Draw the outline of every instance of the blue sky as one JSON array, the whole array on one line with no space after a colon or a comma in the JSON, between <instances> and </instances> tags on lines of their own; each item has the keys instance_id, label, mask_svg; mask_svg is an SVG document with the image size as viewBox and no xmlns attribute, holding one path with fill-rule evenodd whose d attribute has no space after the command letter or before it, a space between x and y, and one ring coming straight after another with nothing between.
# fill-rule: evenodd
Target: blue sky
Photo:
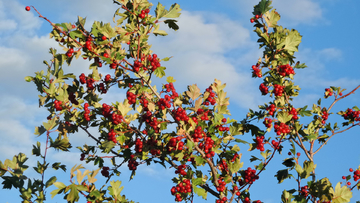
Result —
<instances>
[{"instance_id":1,"label":"blue sky","mask_svg":"<svg viewBox=\"0 0 360 203\"><path fill-rule=\"evenodd\" d=\"M179 21L180 31L169 31L166 37L151 38L153 49L160 58L174 56L169 62L163 63L167 68L167 75L176 78L175 87L179 92L186 89L187 85L197 83L203 90L216 78L226 83L233 118L239 120L245 116L249 108L256 109L258 105L271 100L267 97L262 97L258 89L261 79L251 79L251 67L262 54L256 42L257 37L249 20L252 16L251 11L257 0L227 0L219 1L209 0L187 1L176 1L183 10ZM25 82L24 77L46 68L41 61L51 59L47 49L51 47L60 49L54 41L50 39L48 34L51 30L49 23L37 17L35 11L27 12L23 9L28 5L33 5L45 16L55 23L76 21L78 15L86 18L89 27L94 20L110 22L117 7L111 0L80 0L74 1L66 0L58 1L0 0L0 76L0 141L0 160L4 161L21 151L30 156L32 145L39 141L44 144L44 137L37 138L33 135L34 127L40 125L47 115L45 109L38 108L37 92L34 84ZM279 23L285 27L297 29L303 37L299 50L295 55L297 59L307 64L309 68L297 71L294 82L302 88L299 96L294 102L296 107L310 106L323 96L325 87L340 86L349 90L360 84L360 70L357 63L360 41L357 36L360 31L357 19L360 2L356 0L274 0L273 5L281 15ZM348 175L350 167L356 168L360 161L360 154L358 150L359 133L358 128L334 137L316 157L318 178L329 177L333 184L340 181L342 175ZM140 166L134 181L128 181L129 170L125 167L120 178L125 186L123 193L130 199L140 202L174 202L169 190L173 185L171 181L175 174L173 169L164 169L159 166ZM267 202L279 202L281 193L285 189L296 188L296 182L290 179L279 185L273 176L276 172L276 166L288 157L286 147L282 156L277 156L258 180L252 187L252 197ZM49 161L60 161L68 165L69 170L80 159L80 153L75 149L68 153L49 152ZM342 110L359 104L360 98L358 93L338 103L334 110ZM77 74L88 71L88 62L78 60L64 70ZM19 202L18 193L0 189L1 202ZM74 146L83 142L92 143L83 132L70 136ZM126 96L121 91L104 97L104 101L109 102L122 99ZM247 152L248 147L240 146L245 166L254 166L246 161L246 157L259 154ZM160 1L167 7L176 2L168 0ZM30 157L28 164L33 167L36 163L36 158ZM62 181L68 184L69 174L62 174ZM45 175L49 177L63 173L55 173L50 170ZM30 177L38 177L30 168L27 172ZM60 199L51 200L48 194L48 202L64 202ZM353 201L360 199L360 195L355 191ZM338 120L337 115L331 115L328 120ZM324 106L329 106L331 100L324 100ZM205 202L200 197L194 202ZM47 194L56 188L50 187ZM209 202L214 202L213 198L209 196ZM157 85L166 81L158 80ZM88 169L95 169L89 165Z\"/></svg>"}]
</instances>

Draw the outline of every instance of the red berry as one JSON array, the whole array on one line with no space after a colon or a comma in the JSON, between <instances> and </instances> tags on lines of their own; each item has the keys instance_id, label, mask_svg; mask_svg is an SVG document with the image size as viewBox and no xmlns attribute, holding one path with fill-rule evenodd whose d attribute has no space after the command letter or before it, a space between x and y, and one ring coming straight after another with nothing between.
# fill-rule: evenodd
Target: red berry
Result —
<instances>
[{"instance_id":1,"label":"red berry","mask_svg":"<svg viewBox=\"0 0 360 203\"><path fill-rule=\"evenodd\" d=\"M291 152L288 152L289 157L291 154Z\"/></svg>"},{"instance_id":2,"label":"red berry","mask_svg":"<svg viewBox=\"0 0 360 203\"><path fill-rule=\"evenodd\" d=\"M348 183L346 184L350 186L352 184L350 182L346 182Z\"/></svg>"},{"instance_id":3,"label":"red berry","mask_svg":"<svg viewBox=\"0 0 360 203\"><path fill-rule=\"evenodd\" d=\"M339 96L342 96L343 95L341 91L339 94Z\"/></svg>"},{"instance_id":4,"label":"red berry","mask_svg":"<svg viewBox=\"0 0 360 203\"><path fill-rule=\"evenodd\" d=\"M108 59L109 55L108 53L104 53L103 55L106 59L107 57Z\"/></svg>"},{"instance_id":5,"label":"red berry","mask_svg":"<svg viewBox=\"0 0 360 203\"><path fill-rule=\"evenodd\" d=\"M102 40L104 41L108 38L106 36L102 36Z\"/></svg>"},{"instance_id":6,"label":"red berry","mask_svg":"<svg viewBox=\"0 0 360 203\"><path fill-rule=\"evenodd\" d=\"M351 168L348 170L351 172L353 172L353 169Z\"/></svg>"},{"instance_id":7,"label":"red berry","mask_svg":"<svg viewBox=\"0 0 360 203\"><path fill-rule=\"evenodd\" d=\"M30 6L26 6L25 9L26 11L30 11L31 7L30 9Z\"/></svg>"},{"instance_id":8,"label":"red berry","mask_svg":"<svg viewBox=\"0 0 360 203\"><path fill-rule=\"evenodd\" d=\"M257 20L260 16L259 15L255 15L255 17Z\"/></svg>"},{"instance_id":9,"label":"red berry","mask_svg":"<svg viewBox=\"0 0 360 203\"><path fill-rule=\"evenodd\" d=\"M299 151L297 154L298 157L301 155Z\"/></svg>"},{"instance_id":10,"label":"red berry","mask_svg":"<svg viewBox=\"0 0 360 203\"><path fill-rule=\"evenodd\" d=\"M252 18L250 20L251 23L254 23L255 20Z\"/></svg>"},{"instance_id":11,"label":"red berry","mask_svg":"<svg viewBox=\"0 0 360 203\"><path fill-rule=\"evenodd\" d=\"M344 176L342 176L342 179L346 179L346 177Z\"/></svg>"}]
</instances>

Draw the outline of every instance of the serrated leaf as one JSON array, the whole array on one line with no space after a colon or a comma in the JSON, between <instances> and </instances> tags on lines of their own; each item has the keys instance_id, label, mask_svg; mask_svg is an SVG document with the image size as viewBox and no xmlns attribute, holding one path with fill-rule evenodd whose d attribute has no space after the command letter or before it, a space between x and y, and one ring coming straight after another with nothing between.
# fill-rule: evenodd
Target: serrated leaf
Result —
<instances>
[{"instance_id":1,"label":"serrated leaf","mask_svg":"<svg viewBox=\"0 0 360 203\"><path fill-rule=\"evenodd\" d=\"M277 177L278 183L282 183L285 179L289 178L290 176L288 172L288 169L285 169L277 171L277 174L275 175L276 179Z\"/></svg>"},{"instance_id":2,"label":"serrated leaf","mask_svg":"<svg viewBox=\"0 0 360 203\"><path fill-rule=\"evenodd\" d=\"M164 67L158 67L154 72L154 73L157 77L161 78L166 75L164 70L167 68Z\"/></svg>"},{"instance_id":3,"label":"serrated leaf","mask_svg":"<svg viewBox=\"0 0 360 203\"><path fill-rule=\"evenodd\" d=\"M281 112L279 112L277 117L278 119L281 123L285 123L291 120L292 119L292 115L287 112L283 111Z\"/></svg>"},{"instance_id":4,"label":"serrated leaf","mask_svg":"<svg viewBox=\"0 0 360 203\"><path fill-rule=\"evenodd\" d=\"M175 30L175 31L179 29L179 27L176 23L177 21L173 19L168 19L163 22L168 25L169 28Z\"/></svg>"},{"instance_id":5,"label":"serrated leaf","mask_svg":"<svg viewBox=\"0 0 360 203\"><path fill-rule=\"evenodd\" d=\"M201 95L200 90L196 84L192 84L194 85L188 86L188 91L186 91L187 96L188 96L194 101Z\"/></svg>"},{"instance_id":6,"label":"serrated leaf","mask_svg":"<svg viewBox=\"0 0 360 203\"><path fill-rule=\"evenodd\" d=\"M206 200L207 198L207 191L205 189L201 188L199 188L195 186L196 187L193 187L195 194L197 194L197 195L202 197L202 198Z\"/></svg>"},{"instance_id":7,"label":"serrated leaf","mask_svg":"<svg viewBox=\"0 0 360 203\"><path fill-rule=\"evenodd\" d=\"M179 4L176 3L172 5L167 13L163 16L161 17L170 18L176 18L180 16L181 15L180 11L183 9L181 9Z\"/></svg>"},{"instance_id":8,"label":"serrated leaf","mask_svg":"<svg viewBox=\"0 0 360 203\"><path fill-rule=\"evenodd\" d=\"M177 81L172 77L172 76L168 76L166 80L168 83L173 83Z\"/></svg>"},{"instance_id":9,"label":"serrated leaf","mask_svg":"<svg viewBox=\"0 0 360 203\"><path fill-rule=\"evenodd\" d=\"M275 10L274 8L273 11L272 9L270 13L268 10L265 14L265 20L269 27L276 27L277 23L280 19L280 16Z\"/></svg>"},{"instance_id":10,"label":"serrated leaf","mask_svg":"<svg viewBox=\"0 0 360 203\"><path fill-rule=\"evenodd\" d=\"M330 188L330 193L333 193L334 195L334 196L332 200L333 203L343 203L350 202L350 200L352 197L352 193L350 189L346 186L341 187L341 186L340 182L338 182L335 188L335 192L333 188Z\"/></svg>"},{"instance_id":11,"label":"serrated leaf","mask_svg":"<svg viewBox=\"0 0 360 203\"><path fill-rule=\"evenodd\" d=\"M298 47L301 42L301 39L302 37L297 30L292 29L289 33L285 38L285 40L280 43L279 46L286 50L289 51L290 54L293 55L293 52L298 51Z\"/></svg>"}]
</instances>

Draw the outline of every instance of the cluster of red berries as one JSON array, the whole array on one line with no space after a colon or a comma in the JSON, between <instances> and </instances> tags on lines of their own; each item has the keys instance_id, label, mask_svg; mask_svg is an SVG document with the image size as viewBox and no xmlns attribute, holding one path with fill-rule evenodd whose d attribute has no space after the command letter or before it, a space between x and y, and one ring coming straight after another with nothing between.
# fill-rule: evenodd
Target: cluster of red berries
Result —
<instances>
[{"instance_id":1,"label":"cluster of red berries","mask_svg":"<svg viewBox=\"0 0 360 203\"><path fill-rule=\"evenodd\" d=\"M105 177L109 177L109 167L104 166L101 171L101 174Z\"/></svg>"},{"instance_id":2,"label":"cluster of red berries","mask_svg":"<svg viewBox=\"0 0 360 203\"><path fill-rule=\"evenodd\" d=\"M132 154L131 156L130 154L130 161L129 159L128 164L129 170L136 170L138 165L140 164L136 161L135 157L136 156Z\"/></svg>"},{"instance_id":3,"label":"cluster of red berries","mask_svg":"<svg viewBox=\"0 0 360 203\"><path fill-rule=\"evenodd\" d=\"M176 172L175 170L175 174L179 174L183 176L185 176L187 174L185 170L183 169L186 169L186 165L184 164L178 166Z\"/></svg>"},{"instance_id":4,"label":"cluster of red berries","mask_svg":"<svg viewBox=\"0 0 360 203\"><path fill-rule=\"evenodd\" d=\"M214 141L209 137L206 137L205 140L205 144L201 143L199 143L199 147L203 150L204 150L205 153L207 158L210 158L214 156L215 154L215 152L211 150L214 145Z\"/></svg>"},{"instance_id":5,"label":"cluster of red berries","mask_svg":"<svg viewBox=\"0 0 360 203\"><path fill-rule=\"evenodd\" d=\"M344 119L349 119L351 120L360 121L360 111L355 111L352 109L348 108L345 113L346 114L343 114Z\"/></svg>"},{"instance_id":6,"label":"cluster of red berries","mask_svg":"<svg viewBox=\"0 0 360 203\"><path fill-rule=\"evenodd\" d=\"M257 174L256 176L256 171L255 169L251 169L249 166L244 172L244 178L245 182L251 184L257 180L258 178L259 180L259 176Z\"/></svg>"},{"instance_id":7,"label":"cluster of red berries","mask_svg":"<svg viewBox=\"0 0 360 203\"><path fill-rule=\"evenodd\" d=\"M90 110L88 109L89 105L90 104L86 103L84 105L84 117L86 121L90 121Z\"/></svg>"},{"instance_id":8,"label":"cluster of red berries","mask_svg":"<svg viewBox=\"0 0 360 203\"><path fill-rule=\"evenodd\" d=\"M144 114L142 115L143 119L146 123L147 124L155 130L155 133L158 133L159 131L158 124L159 124L156 117L151 117L154 115L151 112L151 111L146 110Z\"/></svg>"},{"instance_id":9,"label":"cluster of red berries","mask_svg":"<svg viewBox=\"0 0 360 203\"><path fill-rule=\"evenodd\" d=\"M85 157L85 155L86 154L82 153L80 159L80 161L84 161Z\"/></svg>"},{"instance_id":10,"label":"cluster of red berries","mask_svg":"<svg viewBox=\"0 0 360 203\"><path fill-rule=\"evenodd\" d=\"M260 68L259 70L260 64L255 64L257 65L252 65L253 72L252 73L252 77L257 77L261 78L262 76Z\"/></svg>"},{"instance_id":11,"label":"cluster of red berries","mask_svg":"<svg viewBox=\"0 0 360 203\"><path fill-rule=\"evenodd\" d=\"M262 95L266 95L268 92L268 87L263 83L261 83L259 87L260 91L261 91Z\"/></svg>"},{"instance_id":12,"label":"cluster of red berries","mask_svg":"<svg viewBox=\"0 0 360 203\"><path fill-rule=\"evenodd\" d=\"M218 199L217 198L216 203L225 203L227 201L227 197L222 197L224 198Z\"/></svg>"},{"instance_id":13,"label":"cluster of red berries","mask_svg":"<svg viewBox=\"0 0 360 203\"><path fill-rule=\"evenodd\" d=\"M239 187L235 185L233 188L233 191L232 192L236 194L238 196L242 195L241 194L238 188Z\"/></svg>"},{"instance_id":14,"label":"cluster of red berries","mask_svg":"<svg viewBox=\"0 0 360 203\"><path fill-rule=\"evenodd\" d=\"M116 134L112 128L108 134L108 140L110 141L114 141L112 142L117 143L116 136Z\"/></svg>"},{"instance_id":15,"label":"cluster of red berries","mask_svg":"<svg viewBox=\"0 0 360 203\"><path fill-rule=\"evenodd\" d=\"M308 186L307 185L302 187L301 186L300 195L301 195L305 197L307 197L309 193Z\"/></svg>"},{"instance_id":16,"label":"cluster of red berries","mask_svg":"<svg viewBox=\"0 0 360 203\"><path fill-rule=\"evenodd\" d=\"M157 105L159 108L159 109L163 110L167 108L170 108L171 106L170 101L171 103L171 97L169 95L165 95L165 98L161 98L157 103Z\"/></svg>"},{"instance_id":17,"label":"cluster of red berries","mask_svg":"<svg viewBox=\"0 0 360 203\"><path fill-rule=\"evenodd\" d=\"M235 154L234 155L234 156L231 161L232 162L234 162L239 155L237 153Z\"/></svg>"},{"instance_id":18,"label":"cluster of red berries","mask_svg":"<svg viewBox=\"0 0 360 203\"><path fill-rule=\"evenodd\" d=\"M137 153L141 153L143 149L143 141L142 143L141 139L137 138L135 142L135 150Z\"/></svg>"},{"instance_id":19,"label":"cluster of red berries","mask_svg":"<svg viewBox=\"0 0 360 203\"><path fill-rule=\"evenodd\" d=\"M115 62L114 62L110 64L110 68L112 69L116 69L118 66L119 65Z\"/></svg>"},{"instance_id":20,"label":"cluster of red berries","mask_svg":"<svg viewBox=\"0 0 360 203\"><path fill-rule=\"evenodd\" d=\"M89 90L93 90L95 88L94 85L95 81L94 79L90 77L86 77L83 72L79 77L80 81L81 84L85 84L85 82L88 89Z\"/></svg>"},{"instance_id":21,"label":"cluster of red berries","mask_svg":"<svg viewBox=\"0 0 360 203\"><path fill-rule=\"evenodd\" d=\"M148 9L142 10L141 9L141 13L137 16L142 19L146 17L144 16L150 12L150 9L146 8Z\"/></svg>"},{"instance_id":22,"label":"cluster of red berries","mask_svg":"<svg viewBox=\"0 0 360 203\"><path fill-rule=\"evenodd\" d=\"M180 107L178 107L175 111L175 109L172 111L174 115L175 120L178 121L184 121L186 123L188 122L189 118L187 115L186 111Z\"/></svg>"},{"instance_id":23,"label":"cluster of red berries","mask_svg":"<svg viewBox=\"0 0 360 203\"><path fill-rule=\"evenodd\" d=\"M257 145L256 148L257 149L261 150L259 151L264 151L265 150L264 147L263 139L264 141L264 136L257 136L255 140Z\"/></svg>"},{"instance_id":24,"label":"cluster of red berries","mask_svg":"<svg viewBox=\"0 0 360 203\"><path fill-rule=\"evenodd\" d=\"M289 126L284 123L279 123L281 124L276 123L274 126L275 131L277 135L286 134L290 133L290 129Z\"/></svg>"},{"instance_id":25,"label":"cluster of red berries","mask_svg":"<svg viewBox=\"0 0 360 203\"><path fill-rule=\"evenodd\" d=\"M279 148L279 142L278 142L274 140L272 140L272 144L276 150L277 149Z\"/></svg>"},{"instance_id":26,"label":"cluster of red berries","mask_svg":"<svg viewBox=\"0 0 360 203\"><path fill-rule=\"evenodd\" d=\"M333 96L334 92L333 94L333 89L331 88L325 88L325 98L328 98L329 96Z\"/></svg>"},{"instance_id":27,"label":"cluster of red berries","mask_svg":"<svg viewBox=\"0 0 360 203\"><path fill-rule=\"evenodd\" d=\"M106 116L106 118L111 116L111 109L112 109L110 105L108 105L105 103L102 104L102 110L101 108L102 112L102 114L105 118Z\"/></svg>"},{"instance_id":28,"label":"cluster of red berries","mask_svg":"<svg viewBox=\"0 0 360 203\"><path fill-rule=\"evenodd\" d=\"M272 124L270 124L274 121L273 120L269 118L265 118L263 122L263 124L264 124L266 128L270 128Z\"/></svg>"},{"instance_id":29,"label":"cluster of red berries","mask_svg":"<svg viewBox=\"0 0 360 203\"><path fill-rule=\"evenodd\" d=\"M99 87L99 92L103 93L101 94L106 94L107 93L107 89L105 87L104 83L100 83L98 87Z\"/></svg>"},{"instance_id":30,"label":"cluster of red berries","mask_svg":"<svg viewBox=\"0 0 360 203\"><path fill-rule=\"evenodd\" d=\"M136 103L136 95L133 93L129 91L126 93L126 94L128 101L129 104L131 105L135 103Z\"/></svg>"},{"instance_id":31,"label":"cluster of red berries","mask_svg":"<svg viewBox=\"0 0 360 203\"><path fill-rule=\"evenodd\" d=\"M120 124L123 120L123 116L118 114L115 112L113 112L111 116L112 122L116 125Z\"/></svg>"},{"instance_id":32,"label":"cluster of red berries","mask_svg":"<svg viewBox=\"0 0 360 203\"><path fill-rule=\"evenodd\" d=\"M218 125L217 127L219 131L228 131L231 129L229 127L225 127L222 125Z\"/></svg>"},{"instance_id":33,"label":"cluster of red berries","mask_svg":"<svg viewBox=\"0 0 360 203\"><path fill-rule=\"evenodd\" d=\"M184 144L185 143L181 141L182 137L178 136L180 137L172 138L169 140L169 147L172 147L168 149L170 150L168 151L173 151L177 149L178 150L183 150Z\"/></svg>"},{"instance_id":34,"label":"cluster of red berries","mask_svg":"<svg viewBox=\"0 0 360 203\"><path fill-rule=\"evenodd\" d=\"M176 99L174 98L178 97L178 93L177 93L175 88L174 87L173 83L168 83L170 84L165 84L164 86L166 90L166 92L170 92L172 93L171 98L172 99Z\"/></svg>"},{"instance_id":35,"label":"cluster of red berries","mask_svg":"<svg viewBox=\"0 0 360 203\"><path fill-rule=\"evenodd\" d=\"M226 187L226 182L221 179L218 179L218 182L219 186L217 187L216 188L218 192L224 192L226 189L225 185Z\"/></svg>"},{"instance_id":36,"label":"cluster of red berries","mask_svg":"<svg viewBox=\"0 0 360 203\"><path fill-rule=\"evenodd\" d=\"M297 111L293 106L289 113L290 113L292 116L293 114L292 119L297 120L299 118L298 115Z\"/></svg>"},{"instance_id":37,"label":"cluster of red berries","mask_svg":"<svg viewBox=\"0 0 360 203\"><path fill-rule=\"evenodd\" d=\"M322 124L325 124L327 119L328 119L329 114L328 113L326 110L322 112Z\"/></svg>"},{"instance_id":38,"label":"cluster of red berries","mask_svg":"<svg viewBox=\"0 0 360 203\"><path fill-rule=\"evenodd\" d=\"M183 179L181 182L171 188L171 194L174 195L175 195L175 201L179 202L182 201L181 193L182 194L187 194L192 192L192 188L191 183L189 179Z\"/></svg>"},{"instance_id":39,"label":"cluster of red berries","mask_svg":"<svg viewBox=\"0 0 360 203\"><path fill-rule=\"evenodd\" d=\"M275 96L282 96L284 90L284 86L278 85L279 84L274 84L274 88L273 93L274 91Z\"/></svg>"},{"instance_id":40,"label":"cluster of red berries","mask_svg":"<svg viewBox=\"0 0 360 203\"><path fill-rule=\"evenodd\" d=\"M195 130L194 131L194 135L193 133L192 137L194 141L195 142L199 142L201 138L202 140L203 136L204 134L205 136L205 132L203 131L201 126L197 126ZM193 118L197 119L194 117L193 117Z\"/></svg>"},{"instance_id":41,"label":"cluster of red berries","mask_svg":"<svg viewBox=\"0 0 360 203\"><path fill-rule=\"evenodd\" d=\"M216 102L215 98L215 94L212 90L212 87L211 86L207 88L206 91L207 92L209 92L209 95L206 99L203 104L207 106L211 104L212 105L214 105Z\"/></svg>"},{"instance_id":42,"label":"cluster of red berries","mask_svg":"<svg viewBox=\"0 0 360 203\"><path fill-rule=\"evenodd\" d=\"M207 120L209 120L208 115L210 111L204 111L204 109L198 109L197 112L198 115L201 115L200 119L204 121Z\"/></svg>"},{"instance_id":43,"label":"cluster of red berries","mask_svg":"<svg viewBox=\"0 0 360 203\"><path fill-rule=\"evenodd\" d=\"M143 64L139 61L135 61L133 67L134 72L139 72L139 71Z\"/></svg>"},{"instance_id":44,"label":"cluster of red berries","mask_svg":"<svg viewBox=\"0 0 360 203\"><path fill-rule=\"evenodd\" d=\"M92 38L90 37L88 37L85 43L85 48L89 50L92 50Z\"/></svg>"},{"instance_id":45,"label":"cluster of red berries","mask_svg":"<svg viewBox=\"0 0 360 203\"><path fill-rule=\"evenodd\" d=\"M278 68L279 74L284 77L287 76L289 76L291 74L295 74L295 73L292 67L288 64L284 65L280 65Z\"/></svg>"},{"instance_id":46,"label":"cluster of red berries","mask_svg":"<svg viewBox=\"0 0 360 203\"><path fill-rule=\"evenodd\" d=\"M68 98L70 101L72 103L76 105L80 104L79 103L76 99L76 97L74 93L75 92L69 92L69 94Z\"/></svg>"},{"instance_id":47,"label":"cluster of red berries","mask_svg":"<svg viewBox=\"0 0 360 203\"><path fill-rule=\"evenodd\" d=\"M140 100L140 102L144 108L147 108L148 106L148 100L144 97L143 96Z\"/></svg>"},{"instance_id":48,"label":"cluster of red berries","mask_svg":"<svg viewBox=\"0 0 360 203\"><path fill-rule=\"evenodd\" d=\"M276 108L275 104L271 104L271 105L266 108L266 109L269 113L269 115L273 116Z\"/></svg>"},{"instance_id":49,"label":"cluster of red berries","mask_svg":"<svg viewBox=\"0 0 360 203\"><path fill-rule=\"evenodd\" d=\"M354 181L358 181L360 178L360 170L358 169L354 171L354 173L353 177Z\"/></svg>"},{"instance_id":50,"label":"cluster of red berries","mask_svg":"<svg viewBox=\"0 0 360 203\"><path fill-rule=\"evenodd\" d=\"M151 55L153 56L149 55L147 59L148 59L149 65L151 66L151 70L154 71L159 67L161 66L160 61L159 63L159 59L158 59L156 54ZM147 70L147 68L144 68L144 70Z\"/></svg>"},{"instance_id":51,"label":"cluster of red berries","mask_svg":"<svg viewBox=\"0 0 360 203\"><path fill-rule=\"evenodd\" d=\"M223 172L227 171L228 170L228 166L225 159L222 159L220 163L219 164L219 169Z\"/></svg>"},{"instance_id":52,"label":"cluster of red berries","mask_svg":"<svg viewBox=\"0 0 360 203\"><path fill-rule=\"evenodd\" d=\"M71 57L73 55L74 51L73 47L72 49L71 47L66 53L67 58L68 57Z\"/></svg>"},{"instance_id":53,"label":"cluster of red berries","mask_svg":"<svg viewBox=\"0 0 360 203\"><path fill-rule=\"evenodd\" d=\"M256 22L254 21L262 17L262 15L255 15L254 17L250 19L250 22L252 23Z\"/></svg>"},{"instance_id":54,"label":"cluster of red berries","mask_svg":"<svg viewBox=\"0 0 360 203\"><path fill-rule=\"evenodd\" d=\"M56 111L61 111L63 109L62 106L62 101L55 100L54 103L54 107Z\"/></svg>"},{"instance_id":55,"label":"cluster of red berries","mask_svg":"<svg viewBox=\"0 0 360 203\"><path fill-rule=\"evenodd\" d=\"M156 155L160 155L161 153L160 149L156 149L155 147L157 146L157 142L156 139L152 138L148 137L150 138L146 141L146 145L150 147L151 147L150 152L151 154L155 156ZM143 130L142 133L146 135L147 135L147 130Z\"/></svg>"}]
</instances>

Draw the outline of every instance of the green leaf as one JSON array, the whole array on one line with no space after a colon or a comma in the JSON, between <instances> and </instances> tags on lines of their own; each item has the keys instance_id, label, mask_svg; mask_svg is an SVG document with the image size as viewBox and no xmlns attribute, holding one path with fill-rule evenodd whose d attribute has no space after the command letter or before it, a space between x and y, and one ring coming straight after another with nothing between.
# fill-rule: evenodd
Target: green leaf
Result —
<instances>
[{"instance_id":1,"label":"green leaf","mask_svg":"<svg viewBox=\"0 0 360 203\"><path fill-rule=\"evenodd\" d=\"M270 6L272 2L269 0L261 0L258 5L254 6L253 16L254 14L254 16L258 14L263 14L270 10L271 9L273 8Z\"/></svg>"},{"instance_id":2,"label":"green leaf","mask_svg":"<svg viewBox=\"0 0 360 203\"><path fill-rule=\"evenodd\" d=\"M181 15L180 11L183 9L181 9L179 4L176 3L172 5L167 13L168 14L166 14L162 17L171 18L177 18Z\"/></svg>"},{"instance_id":3,"label":"green leaf","mask_svg":"<svg viewBox=\"0 0 360 203\"><path fill-rule=\"evenodd\" d=\"M291 175L288 173L288 169L285 169L277 171L277 174L275 175L276 179L277 177L278 183L282 183L285 179L290 178Z\"/></svg>"},{"instance_id":4,"label":"green leaf","mask_svg":"<svg viewBox=\"0 0 360 203\"><path fill-rule=\"evenodd\" d=\"M333 203L343 203L350 202L350 200L352 197L352 193L350 189L346 186L341 187L341 186L340 182L338 182L335 188L335 192L333 188L330 188L330 193L333 193L334 195L334 196L332 200Z\"/></svg>"},{"instance_id":5,"label":"green leaf","mask_svg":"<svg viewBox=\"0 0 360 203\"><path fill-rule=\"evenodd\" d=\"M171 76L168 76L166 81L169 83L173 83L177 81Z\"/></svg>"},{"instance_id":6,"label":"green leaf","mask_svg":"<svg viewBox=\"0 0 360 203\"><path fill-rule=\"evenodd\" d=\"M207 198L207 191L205 189L201 188L199 188L195 186L196 187L193 187L195 194L197 194L197 195L202 197L202 198L206 200Z\"/></svg>"},{"instance_id":7,"label":"green leaf","mask_svg":"<svg viewBox=\"0 0 360 203\"><path fill-rule=\"evenodd\" d=\"M164 6L159 2L155 10L155 15L157 20L158 19L164 16L167 12L165 9L165 6Z\"/></svg>"},{"instance_id":8,"label":"green leaf","mask_svg":"<svg viewBox=\"0 0 360 203\"><path fill-rule=\"evenodd\" d=\"M52 176L46 183L45 185L46 187L47 188L52 185L53 185L56 180L57 180L56 176Z\"/></svg>"},{"instance_id":9,"label":"green leaf","mask_svg":"<svg viewBox=\"0 0 360 203\"><path fill-rule=\"evenodd\" d=\"M293 55L293 52L298 51L298 47L301 42L301 39L302 37L297 30L292 29L286 37L284 41L282 41L279 45L279 47L281 47L286 50L292 55Z\"/></svg>"},{"instance_id":10,"label":"green leaf","mask_svg":"<svg viewBox=\"0 0 360 203\"><path fill-rule=\"evenodd\" d=\"M67 198L67 201L71 202L75 202L76 200L76 203L79 199L79 190L78 192L76 185L74 184L72 184L68 187L70 187L70 190L69 195L68 193L66 200Z\"/></svg>"},{"instance_id":11,"label":"green leaf","mask_svg":"<svg viewBox=\"0 0 360 203\"><path fill-rule=\"evenodd\" d=\"M36 156L41 156L40 142L38 140L37 142L37 146L33 145L32 154Z\"/></svg>"},{"instance_id":12,"label":"green leaf","mask_svg":"<svg viewBox=\"0 0 360 203\"><path fill-rule=\"evenodd\" d=\"M168 25L169 28L175 30L176 32L179 28L179 27L176 23L177 21L173 19L168 19L163 22Z\"/></svg>"},{"instance_id":13,"label":"green leaf","mask_svg":"<svg viewBox=\"0 0 360 203\"><path fill-rule=\"evenodd\" d=\"M292 119L292 115L287 112L283 111L281 112L279 112L277 117L278 119L281 123L285 123L291 120Z\"/></svg>"},{"instance_id":14,"label":"green leaf","mask_svg":"<svg viewBox=\"0 0 360 203\"><path fill-rule=\"evenodd\" d=\"M120 194L124 187L125 186L120 187L121 183L121 181L117 181L119 180L115 181L111 181L110 184L111 186L108 187L109 193L111 195L116 199L119 199L120 198Z\"/></svg>"},{"instance_id":15,"label":"green leaf","mask_svg":"<svg viewBox=\"0 0 360 203\"><path fill-rule=\"evenodd\" d=\"M116 144L112 141L106 141L104 142L100 145L100 149L104 150L102 151L106 153L110 153L110 152L115 145Z\"/></svg>"},{"instance_id":16,"label":"green leaf","mask_svg":"<svg viewBox=\"0 0 360 203\"><path fill-rule=\"evenodd\" d=\"M158 67L154 72L157 77L162 78L164 75L165 77L165 71L163 71L167 68L165 67Z\"/></svg>"},{"instance_id":17,"label":"green leaf","mask_svg":"<svg viewBox=\"0 0 360 203\"><path fill-rule=\"evenodd\" d=\"M293 201L291 201L294 197L292 194L285 190L284 190L281 197L282 203L290 203Z\"/></svg>"},{"instance_id":18,"label":"green leaf","mask_svg":"<svg viewBox=\"0 0 360 203\"><path fill-rule=\"evenodd\" d=\"M268 10L265 14L265 20L269 27L276 27L277 23L280 19L280 16L275 10L274 8L273 11L272 9L270 13Z\"/></svg>"}]
</instances>

